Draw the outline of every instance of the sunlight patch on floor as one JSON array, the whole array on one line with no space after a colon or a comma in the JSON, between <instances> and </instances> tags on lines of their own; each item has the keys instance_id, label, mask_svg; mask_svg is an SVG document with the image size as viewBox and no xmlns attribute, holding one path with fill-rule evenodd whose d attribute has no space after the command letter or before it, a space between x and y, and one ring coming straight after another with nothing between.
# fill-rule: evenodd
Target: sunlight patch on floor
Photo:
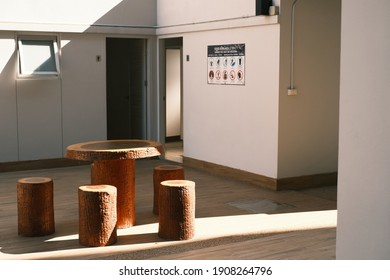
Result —
<instances>
[{"instance_id":1,"label":"sunlight patch on floor","mask_svg":"<svg viewBox=\"0 0 390 280\"><path fill-rule=\"evenodd\" d=\"M199 239L201 240L236 235L261 234L268 234L282 232L323 228L337 227L337 210L326 210L324 211L302 212L295 213L273 214L254 214L231 216L214 217L204 218L197 218L195 222L195 235L194 239ZM139 225L124 229L118 229L118 237L142 236L155 234L154 242L162 241L157 237L158 229L158 223L151 224ZM71 240L78 239L78 234L65 236L55 237L45 242Z\"/></svg>"},{"instance_id":2,"label":"sunlight patch on floor","mask_svg":"<svg viewBox=\"0 0 390 280\"><path fill-rule=\"evenodd\" d=\"M273 211L283 210L293 208L295 208L295 206L285 203L280 203L275 201L264 199L253 199L251 200L246 200L229 202L228 205L254 213L265 213Z\"/></svg>"}]
</instances>

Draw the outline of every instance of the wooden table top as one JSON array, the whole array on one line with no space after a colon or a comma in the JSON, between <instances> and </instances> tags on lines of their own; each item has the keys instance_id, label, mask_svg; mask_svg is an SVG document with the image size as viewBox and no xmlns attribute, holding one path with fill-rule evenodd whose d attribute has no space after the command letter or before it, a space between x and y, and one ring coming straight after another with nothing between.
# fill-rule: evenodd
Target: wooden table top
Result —
<instances>
[{"instance_id":1,"label":"wooden table top","mask_svg":"<svg viewBox=\"0 0 390 280\"><path fill-rule=\"evenodd\" d=\"M165 154L161 143L149 140L127 139L125 140L106 140L87 142L80 143L71 145L67 147L66 158L78 160L94 161L95 160L110 160L133 159L137 159L157 156Z\"/></svg>"}]
</instances>

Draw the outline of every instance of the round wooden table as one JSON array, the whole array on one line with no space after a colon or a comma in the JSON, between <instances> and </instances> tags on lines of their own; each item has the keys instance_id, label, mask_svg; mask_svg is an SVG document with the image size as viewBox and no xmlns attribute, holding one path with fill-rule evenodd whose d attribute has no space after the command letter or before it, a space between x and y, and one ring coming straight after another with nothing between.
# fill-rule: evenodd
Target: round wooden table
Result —
<instances>
[{"instance_id":1,"label":"round wooden table","mask_svg":"<svg viewBox=\"0 0 390 280\"><path fill-rule=\"evenodd\" d=\"M71 145L67 147L66 158L78 160L92 161L91 170L91 185L103 184L115 186L117 189L117 228L125 228L135 225L135 159L145 158L163 155L164 151L161 143L148 140L106 140L80 143Z\"/></svg>"}]
</instances>

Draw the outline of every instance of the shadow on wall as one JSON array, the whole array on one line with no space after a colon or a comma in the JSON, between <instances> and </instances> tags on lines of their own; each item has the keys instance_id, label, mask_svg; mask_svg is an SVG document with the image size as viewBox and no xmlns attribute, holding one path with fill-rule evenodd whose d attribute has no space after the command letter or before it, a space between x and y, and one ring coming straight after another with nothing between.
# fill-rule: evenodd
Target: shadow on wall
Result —
<instances>
[{"instance_id":1,"label":"shadow on wall","mask_svg":"<svg viewBox=\"0 0 390 280\"><path fill-rule=\"evenodd\" d=\"M0 144L0 161L6 162L7 161L14 161L18 159L17 126L16 98L15 89L16 57L17 59L16 50L16 45L13 33L7 33L0 35L0 129L1 133Z\"/></svg>"},{"instance_id":2,"label":"shadow on wall","mask_svg":"<svg viewBox=\"0 0 390 280\"><path fill-rule=\"evenodd\" d=\"M87 1L78 5L79 9L77 13L65 18L65 14L71 8L71 4L57 1L53 1L50 5L58 4L64 8L57 18L53 19L51 15L40 14L39 22L58 22L58 32L65 31L61 33L58 44L60 48L60 74L57 79L54 75L47 79L25 79L17 77L18 66L17 43L15 39L15 32L5 32L0 34L1 53L0 62L0 127L2 134L0 141L0 162L9 162L44 159L62 158L67 145L78 142L106 138L106 106L105 47L105 35L86 33L98 29L107 31L107 34L124 32L128 33L133 31L137 34L148 34L153 31L156 20L156 0L141 0L127 1L111 0L100 4L91 11L86 12ZM11 5L7 10L15 15L14 23L22 16L12 11L18 7ZM31 15L27 17L32 21L30 28L34 28L38 15ZM45 32L47 27L37 24L37 32ZM70 21L76 22L79 17L81 24L67 25ZM20 22L26 21L23 17ZM51 31L48 35L54 35ZM86 13L85 17L81 13ZM45 64L46 60L41 63Z\"/></svg>"}]
</instances>

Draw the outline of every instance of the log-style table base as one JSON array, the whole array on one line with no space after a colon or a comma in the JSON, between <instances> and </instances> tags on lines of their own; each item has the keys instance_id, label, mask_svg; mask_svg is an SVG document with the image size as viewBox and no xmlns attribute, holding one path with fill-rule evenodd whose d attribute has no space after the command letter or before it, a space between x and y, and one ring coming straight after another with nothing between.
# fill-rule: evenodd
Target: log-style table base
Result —
<instances>
[{"instance_id":1,"label":"log-style table base","mask_svg":"<svg viewBox=\"0 0 390 280\"><path fill-rule=\"evenodd\" d=\"M91 183L94 185L105 184L117 187L117 206L118 228L124 228L133 226L136 222L135 213L135 159L148 158L163 155L164 151L162 144L151 140L124 139L122 140L104 140L80 143L67 146L66 157L71 159L92 161L91 174Z\"/></svg>"},{"instance_id":2,"label":"log-style table base","mask_svg":"<svg viewBox=\"0 0 390 280\"><path fill-rule=\"evenodd\" d=\"M126 228L135 225L136 220L135 213L135 160L131 159L127 159L123 160L95 160L91 166L91 184L96 185L103 184L115 186L117 189L117 228Z\"/></svg>"}]
</instances>

